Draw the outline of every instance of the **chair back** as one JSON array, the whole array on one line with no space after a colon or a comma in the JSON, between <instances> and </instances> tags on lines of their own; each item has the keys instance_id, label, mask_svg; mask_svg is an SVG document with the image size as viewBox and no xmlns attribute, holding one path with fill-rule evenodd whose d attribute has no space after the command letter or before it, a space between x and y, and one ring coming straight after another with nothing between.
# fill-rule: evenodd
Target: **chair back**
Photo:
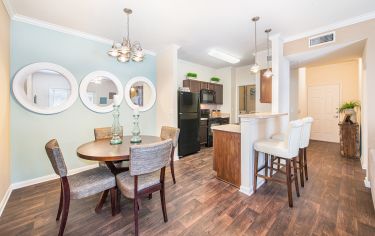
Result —
<instances>
[{"instance_id":1,"label":"chair back","mask_svg":"<svg viewBox=\"0 0 375 236\"><path fill-rule=\"evenodd\" d=\"M112 127L104 127L102 128L94 128L95 141L96 140L107 139L112 138ZM120 137L123 137L123 128L121 125L120 130Z\"/></svg>"},{"instance_id":2,"label":"chair back","mask_svg":"<svg viewBox=\"0 0 375 236\"><path fill-rule=\"evenodd\" d=\"M289 154L293 157L294 157L298 156L299 148L300 148L301 134L302 130L303 122L302 120L294 120L296 121L291 121L289 122L287 135L284 141L288 147L289 151Z\"/></svg>"},{"instance_id":3,"label":"chair back","mask_svg":"<svg viewBox=\"0 0 375 236\"><path fill-rule=\"evenodd\" d=\"M67 168L61 151L58 143L56 139L52 139L45 145L45 149L48 157L51 163L55 173L61 177L63 177L67 176Z\"/></svg>"},{"instance_id":4,"label":"chair back","mask_svg":"<svg viewBox=\"0 0 375 236\"><path fill-rule=\"evenodd\" d=\"M129 168L131 176L146 174L154 172L164 167L169 163L172 147L172 139L168 139L157 143L141 145L134 145L130 147L130 161Z\"/></svg>"},{"instance_id":5,"label":"chair back","mask_svg":"<svg viewBox=\"0 0 375 236\"><path fill-rule=\"evenodd\" d=\"M313 122L313 118L311 117L306 117L302 119L303 123L302 132L301 137L300 148L305 148L309 146L310 137L311 133L311 127Z\"/></svg>"},{"instance_id":6,"label":"chair back","mask_svg":"<svg viewBox=\"0 0 375 236\"><path fill-rule=\"evenodd\" d=\"M175 148L176 148L178 144L178 141L180 130L181 129L177 128L166 126L162 126L161 131L160 137L164 140L168 139L172 139L174 149Z\"/></svg>"}]
</instances>

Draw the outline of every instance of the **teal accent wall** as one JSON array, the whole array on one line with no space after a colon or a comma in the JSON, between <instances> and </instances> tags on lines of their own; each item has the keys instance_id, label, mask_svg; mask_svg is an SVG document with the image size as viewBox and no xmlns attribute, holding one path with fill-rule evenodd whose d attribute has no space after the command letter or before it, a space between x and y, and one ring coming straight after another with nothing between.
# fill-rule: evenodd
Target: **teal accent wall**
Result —
<instances>
[{"instance_id":1,"label":"teal accent wall","mask_svg":"<svg viewBox=\"0 0 375 236\"><path fill-rule=\"evenodd\" d=\"M96 163L83 160L76 156L76 149L79 145L94 139L93 128L111 126L112 122L112 113L102 114L96 113L86 108L79 97L73 106L59 114L47 115L41 115L28 111L16 101L13 94L11 94L11 129L12 183L23 181L51 174L53 170L45 152L44 146L51 138L56 138L61 146L68 169L73 169ZM69 70L76 78L78 83L89 73L98 70L104 70L114 74L120 79L124 87L128 80L136 76L144 76L148 78L155 84L156 78L156 61L154 56L146 55L146 59L141 63L134 63L122 64L105 54L111 45L104 44L59 32L12 20L11 27L11 81L20 69L32 63L41 62L51 62L62 66ZM158 135L159 131L155 130L156 122L156 109L154 107L148 111L141 113L140 124L142 134ZM120 110L120 122L124 127L125 134L129 136L132 126L132 111L123 99Z\"/></svg>"}]
</instances>

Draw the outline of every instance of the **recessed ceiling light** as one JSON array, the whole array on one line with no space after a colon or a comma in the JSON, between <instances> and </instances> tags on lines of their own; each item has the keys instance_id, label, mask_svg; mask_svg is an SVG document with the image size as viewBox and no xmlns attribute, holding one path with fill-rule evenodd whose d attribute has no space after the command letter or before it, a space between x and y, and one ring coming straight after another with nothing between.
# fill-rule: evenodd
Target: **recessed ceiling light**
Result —
<instances>
[{"instance_id":1,"label":"recessed ceiling light","mask_svg":"<svg viewBox=\"0 0 375 236\"><path fill-rule=\"evenodd\" d=\"M222 52L215 49L213 49L209 51L208 54L209 55L216 58L232 64L235 64L241 61L237 58L227 54L227 53Z\"/></svg>"}]
</instances>

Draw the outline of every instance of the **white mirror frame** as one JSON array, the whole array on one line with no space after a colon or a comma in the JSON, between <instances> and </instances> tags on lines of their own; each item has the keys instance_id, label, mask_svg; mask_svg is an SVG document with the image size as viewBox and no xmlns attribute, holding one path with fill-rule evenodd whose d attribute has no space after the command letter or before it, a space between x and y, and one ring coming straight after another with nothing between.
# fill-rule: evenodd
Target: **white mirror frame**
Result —
<instances>
[{"instance_id":1,"label":"white mirror frame","mask_svg":"<svg viewBox=\"0 0 375 236\"><path fill-rule=\"evenodd\" d=\"M114 75L113 74L106 71L94 71L85 76L80 85L80 97L85 106L91 110L95 112L102 113L107 113L113 111L113 104L106 106L101 107L94 104L90 102L87 96L85 96L87 92L87 88L89 84L92 80L93 79L99 76L101 77L105 77L109 79L114 83L118 91L117 96L118 94L121 100L120 103L122 102L123 98L123 87L120 80Z\"/></svg>"},{"instance_id":2,"label":"white mirror frame","mask_svg":"<svg viewBox=\"0 0 375 236\"><path fill-rule=\"evenodd\" d=\"M56 64L45 62L39 62L41 63L36 63L26 66L17 72L13 81L12 86L13 93L18 102L24 107L29 110L36 113L43 114L54 114L59 113L67 109L74 104L78 96L78 85L76 80L73 74L62 66ZM49 70L57 72L64 76L69 82L71 88L71 92L70 96L67 101L56 107L42 108L35 106L29 102L24 94L24 83L26 79L29 75L40 70Z\"/></svg>"},{"instance_id":3,"label":"white mirror frame","mask_svg":"<svg viewBox=\"0 0 375 236\"><path fill-rule=\"evenodd\" d=\"M130 97L130 90L133 84L139 82L143 82L147 84L150 88L151 92L151 98L150 103L145 105L146 106L138 107L140 112L141 111L146 111L152 108L156 100L156 91L155 87L151 81L147 78L145 77L139 76L133 78L128 81L125 87L124 93L125 95L125 99L127 103L133 110L137 108L137 107L132 101Z\"/></svg>"}]
</instances>

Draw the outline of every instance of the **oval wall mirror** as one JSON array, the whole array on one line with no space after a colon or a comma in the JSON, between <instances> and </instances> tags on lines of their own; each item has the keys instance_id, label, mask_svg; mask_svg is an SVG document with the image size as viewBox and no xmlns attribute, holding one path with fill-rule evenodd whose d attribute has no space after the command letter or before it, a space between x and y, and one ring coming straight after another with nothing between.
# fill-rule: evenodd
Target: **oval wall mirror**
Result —
<instances>
[{"instance_id":1,"label":"oval wall mirror","mask_svg":"<svg viewBox=\"0 0 375 236\"><path fill-rule=\"evenodd\" d=\"M154 104L156 100L156 92L155 88L153 84L148 78L144 77L134 77L127 82L124 92L126 101L129 106L133 109L137 108L138 105L139 107L139 111L146 111L150 109Z\"/></svg>"},{"instance_id":2,"label":"oval wall mirror","mask_svg":"<svg viewBox=\"0 0 375 236\"><path fill-rule=\"evenodd\" d=\"M83 103L91 110L100 113L105 113L113 111L114 95L119 95L122 102L123 94L123 88L121 83L119 79L114 75L108 72L104 71L96 71L87 75L82 81L80 85L80 96Z\"/></svg>"},{"instance_id":3,"label":"oval wall mirror","mask_svg":"<svg viewBox=\"0 0 375 236\"><path fill-rule=\"evenodd\" d=\"M18 102L27 109L34 112L42 114L53 114L61 112L72 106L78 96L78 84L73 74L66 69L56 64L43 62L31 64L21 69L15 76L12 86L13 92Z\"/></svg>"}]
</instances>

